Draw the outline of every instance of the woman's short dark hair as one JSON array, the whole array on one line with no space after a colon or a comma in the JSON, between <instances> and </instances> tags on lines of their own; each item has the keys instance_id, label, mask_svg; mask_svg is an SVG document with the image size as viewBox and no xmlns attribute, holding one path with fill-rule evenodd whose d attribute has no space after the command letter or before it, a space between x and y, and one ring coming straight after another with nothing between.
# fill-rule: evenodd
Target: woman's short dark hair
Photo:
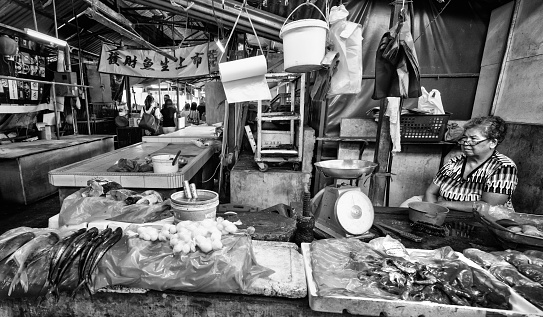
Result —
<instances>
[{"instance_id":1,"label":"woman's short dark hair","mask_svg":"<svg viewBox=\"0 0 543 317\"><path fill-rule=\"evenodd\" d=\"M191 105L190 110L194 111L197 110L197 106L196 102L192 102Z\"/></svg>"},{"instance_id":2,"label":"woman's short dark hair","mask_svg":"<svg viewBox=\"0 0 543 317\"><path fill-rule=\"evenodd\" d=\"M184 110L190 110L190 104L189 103L185 103Z\"/></svg>"},{"instance_id":3,"label":"woman's short dark hair","mask_svg":"<svg viewBox=\"0 0 543 317\"><path fill-rule=\"evenodd\" d=\"M470 120L464 125L464 129L466 130L474 128L478 128L481 129L485 137L489 139L497 139L498 144L502 142L506 135L507 131L507 127L505 121L501 117L497 116L488 116L486 117L482 117L474 118Z\"/></svg>"},{"instance_id":4,"label":"woman's short dark hair","mask_svg":"<svg viewBox=\"0 0 543 317\"><path fill-rule=\"evenodd\" d=\"M170 106L173 105L173 101L171 99L167 99L166 101L165 99L165 104L166 106Z\"/></svg>"}]
</instances>

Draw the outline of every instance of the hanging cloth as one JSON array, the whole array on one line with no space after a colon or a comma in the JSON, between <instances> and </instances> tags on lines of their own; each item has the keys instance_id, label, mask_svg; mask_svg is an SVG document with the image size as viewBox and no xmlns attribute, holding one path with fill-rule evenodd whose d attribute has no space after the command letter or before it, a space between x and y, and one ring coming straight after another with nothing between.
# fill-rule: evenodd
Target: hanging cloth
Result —
<instances>
[{"instance_id":1,"label":"hanging cloth","mask_svg":"<svg viewBox=\"0 0 543 317\"><path fill-rule=\"evenodd\" d=\"M399 16L398 23L386 33L382 37L376 53L374 93L372 99L379 100L387 97L418 98L422 94L420 86L420 75L419 66L414 46L413 38L408 28L403 27L406 20L405 11L402 9Z\"/></svg>"}]
</instances>

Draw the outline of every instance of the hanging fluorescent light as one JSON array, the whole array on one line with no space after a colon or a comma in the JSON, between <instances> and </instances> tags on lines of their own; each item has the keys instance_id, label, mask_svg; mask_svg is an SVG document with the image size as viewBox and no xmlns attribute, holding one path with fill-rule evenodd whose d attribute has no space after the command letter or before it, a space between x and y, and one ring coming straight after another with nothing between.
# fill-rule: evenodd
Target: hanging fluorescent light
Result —
<instances>
[{"instance_id":1,"label":"hanging fluorescent light","mask_svg":"<svg viewBox=\"0 0 543 317\"><path fill-rule=\"evenodd\" d=\"M25 33L30 36L43 41L55 44L58 46L66 46L67 42L40 32L38 32L28 28L24 28Z\"/></svg>"},{"instance_id":2,"label":"hanging fluorescent light","mask_svg":"<svg viewBox=\"0 0 543 317\"><path fill-rule=\"evenodd\" d=\"M225 49L223 45L220 40L221 39L217 39L216 42L217 45L220 51L223 53L225 52Z\"/></svg>"}]
</instances>

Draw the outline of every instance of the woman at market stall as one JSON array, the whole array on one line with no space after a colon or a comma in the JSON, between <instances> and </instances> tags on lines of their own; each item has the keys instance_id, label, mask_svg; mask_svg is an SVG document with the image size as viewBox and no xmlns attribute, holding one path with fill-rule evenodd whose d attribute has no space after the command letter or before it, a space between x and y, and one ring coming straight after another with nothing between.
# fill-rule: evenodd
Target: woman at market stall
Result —
<instances>
[{"instance_id":1,"label":"woman at market stall","mask_svg":"<svg viewBox=\"0 0 543 317\"><path fill-rule=\"evenodd\" d=\"M167 99L165 102L165 108L161 109L161 113L163 117L163 131L165 134L174 132L176 128L177 111L171 99Z\"/></svg>"},{"instance_id":2,"label":"woman at market stall","mask_svg":"<svg viewBox=\"0 0 543 317\"><path fill-rule=\"evenodd\" d=\"M504 140L507 130L504 120L496 115L487 117L473 118L464 125L464 134L458 142L461 147L462 153L448 161L439 171L426 191L423 200L441 205L451 209L468 212L472 211L475 202L485 202L491 205L503 205L507 207L512 207L511 198L518 182L516 165L511 159L497 151L496 147Z\"/></svg>"}]
</instances>

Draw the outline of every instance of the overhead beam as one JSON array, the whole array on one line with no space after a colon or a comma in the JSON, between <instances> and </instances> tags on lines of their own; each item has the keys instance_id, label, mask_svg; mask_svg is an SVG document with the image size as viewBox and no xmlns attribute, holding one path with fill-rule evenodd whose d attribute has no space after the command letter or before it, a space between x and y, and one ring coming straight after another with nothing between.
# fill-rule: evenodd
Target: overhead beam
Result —
<instances>
[{"instance_id":1,"label":"overhead beam","mask_svg":"<svg viewBox=\"0 0 543 317\"><path fill-rule=\"evenodd\" d=\"M9 31L9 33L15 35L13 36L17 36L26 35L25 31L8 25L1 23L0 24L0 29L3 29ZM81 52L94 57L99 57L99 55L95 53L81 49ZM70 46L71 49L80 50L79 48L74 46Z\"/></svg>"},{"instance_id":2,"label":"overhead beam","mask_svg":"<svg viewBox=\"0 0 543 317\"><path fill-rule=\"evenodd\" d=\"M86 14L91 18L105 26L119 33L123 36L133 41L166 57L176 62L178 61L178 58L170 54L165 52L142 38L138 35L124 28L113 21L109 20L108 18L97 12L91 8L87 8L84 12Z\"/></svg>"},{"instance_id":3,"label":"overhead beam","mask_svg":"<svg viewBox=\"0 0 543 317\"><path fill-rule=\"evenodd\" d=\"M214 16L222 20L224 27L232 28L239 13L239 8L241 4L232 0L217 1L205 0L193 0L194 4L189 10L189 15L194 18L212 24L216 24ZM284 18L255 8L247 7L247 10L251 17L252 22L258 35L276 41L280 41L279 32L285 20ZM168 0L125 0L145 6L151 6L160 10L178 14L186 14L185 10L181 7L175 6ZM248 33L253 33L251 26L247 18L246 14L242 14L236 28L240 31Z\"/></svg>"},{"instance_id":4,"label":"overhead beam","mask_svg":"<svg viewBox=\"0 0 543 317\"><path fill-rule=\"evenodd\" d=\"M133 28L134 27L131 21L130 21L121 14L118 13L113 10L103 3L98 0L83 0L86 2L91 5L92 8L96 8L97 9L108 17L112 19L126 27L128 27L130 31L136 33Z\"/></svg>"}]
</instances>

